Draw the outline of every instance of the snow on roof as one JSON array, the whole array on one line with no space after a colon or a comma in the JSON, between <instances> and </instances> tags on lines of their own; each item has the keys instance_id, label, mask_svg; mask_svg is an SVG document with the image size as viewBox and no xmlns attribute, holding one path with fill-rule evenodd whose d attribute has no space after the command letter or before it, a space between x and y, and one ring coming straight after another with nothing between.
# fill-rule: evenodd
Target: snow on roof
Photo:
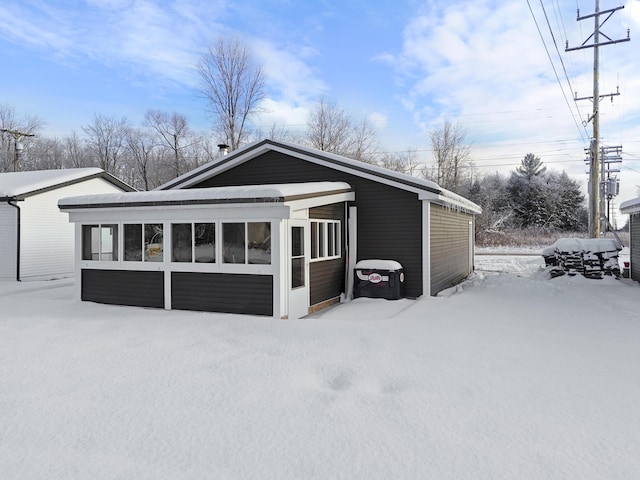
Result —
<instances>
[{"instance_id":1,"label":"snow on roof","mask_svg":"<svg viewBox=\"0 0 640 480\"><path fill-rule=\"evenodd\" d=\"M542 256L552 254L551 248L555 251L566 252L605 252L618 251L622 249L622 245L617 240L609 238L592 238L588 239L576 238L560 238L553 245L544 249Z\"/></svg>"},{"instance_id":2,"label":"snow on roof","mask_svg":"<svg viewBox=\"0 0 640 480\"><path fill-rule=\"evenodd\" d=\"M103 170L99 168L75 168L71 169L45 170L16 172L0 173L0 197L14 197L26 195L42 190L51 188L88 177L101 174Z\"/></svg>"},{"instance_id":3,"label":"snow on roof","mask_svg":"<svg viewBox=\"0 0 640 480\"><path fill-rule=\"evenodd\" d=\"M640 211L640 197L638 198L631 199L621 203L619 208L620 208L621 213L634 213L638 211Z\"/></svg>"},{"instance_id":4,"label":"snow on roof","mask_svg":"<svg viewBox=\"0 0 640 480\"><path fill-rule=\"evenodd\" d=\"M351 189L350 184L343 182L313 182L309 183L284 184L249 186L218 187L160 191L129 192L79 196L60 199L58 205L62 208L71 208L79 206L104 205L104 206L163 205L170 203L220 203L225 202L231 204L230 200L234 200L239 203L258 200L262 203L269 201L276 202L281 202L301 196L318 196Z\"/></svg>"},{"instance_id":5,"label":"snow on roof","mask_svg":"<svg viewBox=\"0 0 640 480\"><path fill-rule=\"evenodd\" d=\"M398 172L382 167L335 154L296 144L280 141L276 142L268 139L252 143L240 148L224 158L215 160L199 167L158 187L157 190L164 190L176 188L184 188L200 181L207 177L208 172L214 173L218 167L222 167L227 163L245 156L252 158L261 154L266 150L275 150L284 149L292 153L299 153L345 167L353 171L355 175L367 174L395 182L407 189L411 188L435 194L441 202L457 208L462 208L477 213L481 213L481 207L465 198L441 187L435 182Z\"/></svg>"}]
</instances>

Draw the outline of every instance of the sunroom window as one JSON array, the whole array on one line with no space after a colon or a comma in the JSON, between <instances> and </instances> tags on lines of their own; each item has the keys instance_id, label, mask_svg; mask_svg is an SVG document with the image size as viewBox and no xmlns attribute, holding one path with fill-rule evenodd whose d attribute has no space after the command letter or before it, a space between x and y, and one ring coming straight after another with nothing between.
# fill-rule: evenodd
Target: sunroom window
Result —
<instances>
[{"instance_id":1,"label":"sunroom window","mask_svg":"<svg viewBox=\"0 0 640 480\"><path fill-rule=\"evenodd\" d=\"M223 262L231 264L271 264L271 226L270 222L230 222L228 223L222 223L222 238Z\"/></svg>"},{"instance_id":2,"label":"sunroom window","mask_svg":"<svg viewBox=\"0 0 640 480\"><path fill-rule=\"evenodd\" d=\"M118 261L118 224L97 224L95 225L82 225L82 260L103 261Z\"/></svg>"},{"instance_id":3,"label":"sunroom window","mask_svg":"<svg viewBox=\"0 0 640 480\"><path fill-rule=\"evenodd\" d=\"M172 262L215 263L215 223L181 223L179 224L172 224Z\"/></svg>"},{"instance_id":4,"label":"sunroom window","mask_svg":"<svg viewBox=\"0 0 640 480\"><path fill-rule=\"evenodd\" d=\"M149 224L123 224L124 258L125 261L163 262L163 225L159 223L151 223Z\"/></svg>"}]
</instances>

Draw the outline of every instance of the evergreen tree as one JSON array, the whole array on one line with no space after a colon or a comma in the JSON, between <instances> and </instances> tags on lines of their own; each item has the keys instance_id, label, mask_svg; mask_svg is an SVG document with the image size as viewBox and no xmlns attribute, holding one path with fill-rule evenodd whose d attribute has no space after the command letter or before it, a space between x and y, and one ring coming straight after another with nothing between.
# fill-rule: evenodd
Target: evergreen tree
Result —
<instances>
[{"instance_id":1,"label":"evergreen tree","mask_svg":"<svg viewBox=\"0 0 640 480\"><path fill-rule=\"evenodd\" d=\"M539 158L532 154L527 154L520 165L509 179L507 189L510 203L514 213L515 227L522 228L545 228L553 230L580 231L586 227L586 210L584 206L584 197L581 192L579 185L564 172L560 173L546 170Z\"/></svg>"},{"instance_id":2,"label":"evergreen tree","mask_svg":"<svg viewBox=\"0 0 640 480\"><path fill-rule=\"evenodd\" d=\"M516 168L516 173L530 181L536 176L540 176L546 171L546 167L542 167L542 161L532 153L528 153L521 162L520 166Z\"/></svg>"}]
</instances>

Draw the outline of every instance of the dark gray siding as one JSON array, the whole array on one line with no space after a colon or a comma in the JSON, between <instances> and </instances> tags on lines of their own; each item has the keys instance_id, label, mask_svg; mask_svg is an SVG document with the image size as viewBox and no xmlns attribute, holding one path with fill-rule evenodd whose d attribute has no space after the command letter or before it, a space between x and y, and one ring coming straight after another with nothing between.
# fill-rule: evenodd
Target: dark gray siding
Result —
<instances>
[{"instance_id":1,"label":"dark gray siding","mask_svg":"<svg viewBox=\"0 0 640 480\"><path fill-rule=\"evenodd\" d=\"M271 151L200 183L194 187L232 186L323 181L341 181L349 183L355 192L355 204L358 208L358 260L375 258L396 260L404 266L406 278L406 296L417 297L423 293L422 278L422 206L416 194L326 167L318 165L281 153Z\"/></svg>"},{"instance_id":2,"label":"dark gray siding","mask_svg":"<svg viewBox=\"0 0 640 480\"><path fill-rule=\"evenodd\" d=\"M273 275L225 274L195 273L187 272L172 272L172 309L218 312L273 316Z\"/></svg>"},{"instance_id":3,"label":"dark gray siding","mask_svg":"<svg viewBox=\"0 0 640 480\"><path fill-rule=\"evenodd\" d=\"M345 245L345 238L346 234L345 225L345 203L337 203L310 209L309 216L312 219L335 220L340 220L341 224L341 249L342 253L340 259L315 262L311 262L309 267L310 281L310 305L312 306L324 301L337 297L344 292L345 280L345 266L346 262Z\"/></svg>"},{"instance_id":4,"label":"dark gray siding","mask_svg":"<svg viewBox=\"0 0 640 480\"><path fill-rule=\"evenodd\" d=\"M630 215L630 254L631 278L640 282L640 213L635 213Z\"/></svg>"},{"instance_id":5,"label":"dark gray siding","mask_svg":"<svg viewBox=\"0 0 640 480\"><path fill-rule=\"evenodd\" d=\"M345 208L346 208L344 203L333 203L335 204L326 205L309 209L309 218L315 219L328 220L340 220L344 223L345 213Z\"/></svg>"},{"instance_id":6,"label":"dark gray siding","mask_svg":"<svg viewBox=\"0 0 640 480\"><path fill-rule=\"evenodd\" d=\"M310 263L310 289L309 293L310 297L310 307L319 303L339 296L344 292L345 280L344 274L345 270L345 259L337 259Z\"/></svg>"},{"instance_id":7,"label":"dark gray siding","mask_svg":"<svg viewBox=\"0 0 640 480\"><path fill-rule=\"evenodd\" d=\"M470 247L469 222L473 217L467 214L450 210L437 205L431 204L430 214L431 218L431 253L430 257L431 277L431 292L433 296L440 291L458 283L468 275L471 270L469 251Z\"/></svg>"},{"instance_id":8,"label":"dark gray siding","mask_svg":"<svg viewBox=\"0 0 640 480\"><path fill-rule=\"evenodd\" d=\"M101 270L83 269L81 273L81 300L109 304L148 307L164 308L164 272Z\"/></svg>"}]
</instances>

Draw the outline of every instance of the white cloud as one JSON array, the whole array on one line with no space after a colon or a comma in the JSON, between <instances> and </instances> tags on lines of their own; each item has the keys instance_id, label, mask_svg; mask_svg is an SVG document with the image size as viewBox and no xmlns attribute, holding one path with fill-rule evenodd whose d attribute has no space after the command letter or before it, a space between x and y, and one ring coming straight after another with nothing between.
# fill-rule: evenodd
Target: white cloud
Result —
<instances>
[{"instance_id":1,"label":"white cloud","mask_svg":"<svg viewBox=\"0 0 640 480\"><path fill-rule=\"evenodd\" d=\"M169 4L142 0L90 0L84 9L73 9L36 2L32 5L10 1L0 8L0 33L16 42L31 45L66 62L82 64L88 59L98 61L108 66L119 68L121 72L128 72L131 77L144 78L146 82L161 83L168 81L194 86L194 67L212 32L223 30L211 16L218 6L211 2L178 0Z\"/></svg>"},{"instance_id":2,"label":"white cloud","mask_svg":"<svg viewBox=\"0 0 640 480\"><path fill-rule=\"evenodd\" d=\"M307 121L310 110L309 105L301 106L292 106L289 102L283 101L279 101L268 98L262 102L261 107L263 110L256 122L261 130L266 133L274 126L279 129L283 129L291 134L295 135L305 131Z\"/></svg>"},{"instance_id":3,"label":"white cloud","mask_svg":"<svg viewBox=\"0 0 640 480\"><path fill-rule=\"evenodd\" d=\"M382 113L378 112L373 112L367 115L367 119L377 130L381 130L386 127L388 123L388 119L386 115Z\"/></svg>"},{"instance_id":4,"label":"white cloud","mask_svg":"<svg viewBox=\"0 0 640 480\"><path fill-rule=\"evenodd\" d=\"M262 40L256 40L251 42L259 61L264 67L266 76L274 91L280 96L282 101L295 105L304 104L310 101L315 101L317 97L327 91L328 87L320 77L319 72L311 66L311 60L317 56L317 52L307 47L300 47L296 46L288 47L277 46L270 42Z\"/></svg>"}]
</instances>

